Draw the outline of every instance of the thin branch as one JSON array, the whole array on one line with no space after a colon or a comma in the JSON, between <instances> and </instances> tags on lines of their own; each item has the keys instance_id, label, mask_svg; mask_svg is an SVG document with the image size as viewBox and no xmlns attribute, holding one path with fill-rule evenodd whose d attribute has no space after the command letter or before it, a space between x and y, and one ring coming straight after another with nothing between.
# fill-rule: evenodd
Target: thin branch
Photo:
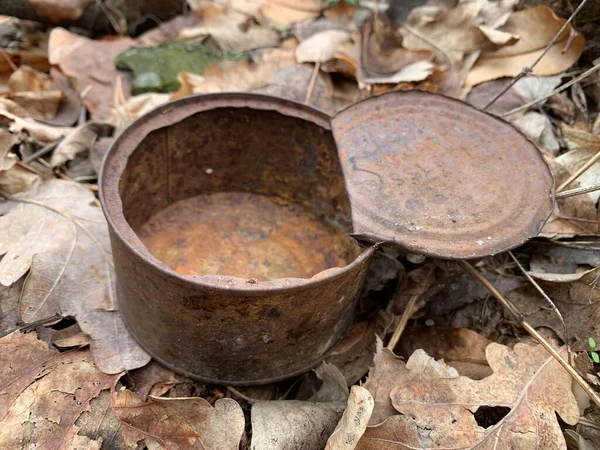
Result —
<instances>
[{"instance_id":1,"label":"thin branch","mask_svg":"<svg viewBox=\"0 0 600 450\"><path fill-rule=\"evenodd\" d=\"M582 187L558 193L554 196L558 199L566 198L574 196L592 192L600 190L600 182L592 185Z\"/></svg>"},{"instance_id":2,"label":"thin branch","mask_svg":"<svg viewBox=\"0 0 600 450\"><path fill-rule=\"evenodd\" d=\"M420 296L419 292L410 296L410 298L405 308L398 324L387 346L392 352L398 343L401 336L408 322L414 311L415 306Z\"/></svg>"},{"instance_id":3,"label":"thin branch","mask_svg":"<svg viewBox=\"0 0 600 450\"><path fill-rule=\"evenodd\" d=\"M320 62L316 62L309 83L305 99L305 104L310 104L310 102L319 72L321 64Z\"/></svg>"},{"instance_id":4,"label":"thin branch","mask_svg":"<svg viewBox=\"0 0 600 450\"><path fill-rule=\"evenodd\" d=\"M544 97L537 99L526 104L509 111L502 114L501 113L501 117L506 117L519 112L526 110L532 106L544 101L556 94L560 93L578 82L584 79L594 72L600 68L600 62L591 68L572 80L564 84L553 91L548 95Z\"/></svg>"},{"instance_id":5,"label":"thin branch","mask_svg":"<svg viewBox=\"0 0 600 450\"><path fill-rule=\"evenodd\" d=\"M589 159L586 163L573 174L557 188L557 192L561 192L570 184L578 178L600 159L600 150L594 156Z\"/></svg>"},{"instance_id":6,"label":"thin branch","mask_svg":"<svg viewBox=\"0 0 600 450\"><path fill-rule=\"evenodd\" d=\"M538 64L549 51L556 42L565 29L566 29L588 0L583 0L555 35L536 60L528 67L523 68L517 77L512 80L506 87L483 108L484 111L490 107L509 90L522 78L527 75L531 74L536 65Z\"/></svg>"},{"instance_id":7,"label":"thin branch","mask_svg":"<svg viewBox=\"0 0 600 450\"><path fill-rule=\"evenodd\" d=\"M557 351L547 340L547 339L528 323L524 319L522 313L509 301L473 266L469 262L462 260L456 261L470 274L488 289L494 297L516 317L522 327L537 341L544 347L584 390L595 404L600 408L600 397L591 387L587 382Z\"/></svg>"},{"instance_id":8,"label":"thin branch","mask_svg":"<svg viewBox=\"0 0 600 450\"><path fill-rule=\"evenodd\" d=\"M24 157L23 163L27 164L53 151L64 138L64 135L56 140L50 143L43 147L39 150L25 158Z\"/></svg>"},{"instance_id":9,"label":"thin branch","mask_svg":"<svg viewBox=\"0 0 600 450\"><path fill-rule=\"evenodd\" d=\"M568 342L570 335L565 321L560 311L555 304L525 269L511 251L508 252L509 255L517 265L521 271L529 281L544 298L558 317L563 327L566 345L567 347L567 352L569 356L569 362L571 362L571 356L570 347Z\"/></svg>"}]
</instances>

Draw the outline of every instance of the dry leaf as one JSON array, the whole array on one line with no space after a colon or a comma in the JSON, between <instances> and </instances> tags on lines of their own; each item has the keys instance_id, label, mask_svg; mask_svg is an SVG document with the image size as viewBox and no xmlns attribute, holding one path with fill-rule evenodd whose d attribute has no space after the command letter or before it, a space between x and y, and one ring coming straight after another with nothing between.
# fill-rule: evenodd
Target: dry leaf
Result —
<instances>
[{"instance_id":1,"label":"dry leaf","mask_svg":"<svg viewBox=\"0 0 600 450\"><path fill-rule=\"evenodd\" d=\"M41 123L31 119L23 119L6 109L7 102L15 103L10 100L4 98L2 104L0 104L0 115L12 121L12 122L9 128L11 132L18 132L25 131L35 140L42 143L49 143L67 135L74 130L73 128L52 126ZM28 113L22 112L26 115Z\"/></svg>"},{"instance_id":2,"label":"dry leaf","mask_svg":"<svg viewBox=\"0 0 600 450\"><path fill-rule=\"evenodd\" d=\"M22 192L28 191L41 182L40 176L22 167L16 165L8 170L0 172L0 190L8 194L16 194Z\"/></svg>"},{"instance_id":3,"label":"dry leaf","mask_svg":"<svg viewBox=\"0 0 600 450\"><path fill-rule=\"evenodd\" d=\"M520 97L524 99L526 103L537 101L545 98L549 98L554 89L560 85L562 79L562 75L557 76L544 77L538 76L532 76L524 77L517 81L512 87ZM535 106L539 107L544 105L545 100L540 102Z\"/></svg>"},{"instance_id":4,"label":"dry leaf","mask_svg":"<svg viewBox=\"0 0 600 450\"><path fill-rule=\"evenodd\" d=\"M373 398L367 389L363 387L355 385L351 389L347 407L343 415L334 431L329 438L326 445L325 450L353 450L366 429L373 410L374 402Z\"/></svg>"},{"instance_id":5,"label":"dry leaf","mask_svg":"<svg viewBox=\"0 0 600 450\"><path fill-rule=\"evenodd\" d=\"M390 395L393 406L400 415L394 415L378 427L368 427L357 449L412 449L417 448L476 449L512 448L516 449L563 450L565 446L560 426L555 417L555 411L567 424L575 424L579 417L579 409L571 388L571 377L554 358L539 346L516 344L514 350L492 342L486 349L486 356L494 373L480 382L465 377L411 381L400 380ZM489 407L505 415L490 426L480 426L477 421Z\"/></svg>"},{"instance_id":6,"label":"dry leaf","mask_svg":"<svg viewBox=\"0 0 600 450\"><path fill-rule=\"evenodd\" d=\"M89 121L76 129L63 140L59 144L54 151L49 165L53 168L57 167L75 158L76 155L90 150L93 146L98 137L105 137L111 134L113 127L106 123Z\"/></svg>"},{"instance_id":7,"label":"dry leaf","mask_svg":"<svg viewBox=\"0 0 600 450\"><path fill-rule=\"evenodd\" d=\"M477 380L482 379L491 374L492 372L485 358L485 349L490 342L486 337L470 329L464 328L454 328L438 326L430 327L410 327L405 330L399 343L395 350L397 354L406 358L410 357L417 349L421 349L436 359L442 359L450 366L455 368L459 374Z\"/></svg>"},{"instance_id":8,"label":"dry leaf","mask_svg":"<svg viewBox=\"0 0 600 450\"><path fill-rule=\"evenodd\" d=\"M587 339L591 337L600 340L600 290L595 282L600 274L599 268L584 272L568 274L552 273L530 272L547 295L551 298L563 317L567 327L568 336L565 333L563 325L556 313L541 296L533 286L529 285L505 294L527 318L528 323L534 327L543 327L553 330L557 336L565 342L570 341L574 350L583 351L588 349Z\"/></svg>"},{"instance_id":9,"label":"dry leaf","mask_svg":"<svg viewBox=\"0 0 600 450\"><path fill-rule=\"evenodd\" d=\"M531 111L511 121L519 130L541 149L553 155L557 155L560 149L560 145L554 131L552 124L547 116L537 112Z\"/></svg>"},{"instance_id":10,"label":"dry leaf","mask_svg":"<svg viewBox=\"0 0 600 450\"><path fill-rule=\"evenodd\" d=\"M558 18L550 8L540 5L513 13L499 30L515 34L520 36L519 41L512 45L504 46L497 49L484 50L475 65L468 74L465 83L470 87L486 81L507 76L514 77L518 75L524 67L528 67L536 60L565 22L565 19ZM573 65L579 58L585 46L585 38L569 25L552 47L533 70L533 75L553 75L563 72ZM571 39L570 34L574 33Z\"/></svg>"},{"instance_id":11,"label":"dry leaf","mask_svg":"<svg viewBox=\"0 0 600 450\"><path fill-rule=\"evenodd\" d=\"M49 18L52 22L57 23L63 21L69 21L78 19L86 9L94 0L29 0L29 2L36 10L40 16Z\"/></svg>"},{"instance_id":12,"label":"dry leaf","mask_svg":"<svg viewBox=\"0 0 600 450\"><path fill-rule=\"evenodd\" d=\"M58 314L76 317L81 327L92 339L92 350L99 368L108 373L116 373L146 365L150 359L133 340L122 325L122 319L118 313L114 296L114 273L106 222L100 208L91 204L96 200L93 193L78 183L56 180L50 180L9 202L9 212L0 218L0 254L5 254L0 263L0 283L7 286L17 281L29 270L20 301L21 318L28 323Z\"/></svg>"},{"instance_id":13,"label":"dry leaf","mask_svg":"<svg viewBox=\"0 0 600 450\"><path fill-rule=\"evenodd\" d=\"M129 375L134 384L135 393L145 401L146 401L149 395L161 397L176 384L182 382L182 378L177 375L171 370L161 365L157 362L153 360L149 364L142 368L130 372Z\"/></svg>"},{"instance_id":14,"label":"dry leaf","mask_svg":"<svg viewBox=\"0 0 600 450\"><path fill-rule=\"evenodd\" d=\"M20 140L17 135L5 132L0 132L0 176L2 176L2 171L5 171L13 167L18 159L16 155L10 151Z\"/></svg>"},{"instance_id":15,"label":"dry leaf","mask_svg":"<svg viewBox=\"0 0 600 450\"><path fill-rule=\"evenodd\" d=\"M11 93L6 97L21 106L27 113L27 117L30 117L34 119L47 121L55 118L62 103L64 95L62 91L58 90L48 90L50 91L32 92L23 92Z\"/></svg>"},{"instance_id":16,"label":"dry leaf","mask_svg":"<svg viewBox=\"0 0 600 450\"><path fill-rule=\"evenodd\" d=\"M318 17L326 5L325 0L305 0L301 2L293 0L264 0L261 10L262 15L268 20L279 25L288 25L303 20Z\"/></svg>"},{"instance_id":17,"label":"dry leaf","mask_svg":"<svg viewBox=\"0 0 600 450\"><path fill-rule=\"evenodd\" d=\"M199 397L181 398L170 398L152 397L146 402L131 391L123 390L112 394L112 408L117 418L130 427L132 432L140 439L145 439L147 446L159 444L157 448L172 450L238 450L244 430L244 414L238 403L228 398L217 400L214 407L204 399Z\"/></svg>"},{"instance_id":18,"label":"dry leaf","mask_svg":"<svg viewBox=\"0 0 600 450\"><path fill-rule=\"evenodd\" d=\"M17 329L20 321L18 307L18 303L22 288L22 282L18 282L8 287L0 286L0 338L3 337Z\"/></svg>"},{"instance_id":19,"label":"dry leaf","mask_svg":"<svg viewBox=\"0 0 600 450\"><path fill-rule=\"evenodd\" d=\"M114 58L125 50L137 43L133 40L125 37L109 40L93 40L70 32L58 27L51 30L48 43L48 51L50 63L58 66L68 76L76 79L78 91L83 96L83 102L90 112L94 120L103 120L107 118L114 101L114 91L118 76L122 77L116 69L114 63Z\"/></svg>"},{"instance_id":20,"label":"dry leaf","mask_svg":"<svg viewBox=\"0 0 600 450\"><path fill-rule=\"evenodd\" d=\"M415 351L407 363L387 348L381 348L381 341L380 346L374 358L374 366L371 370L364 386L371 394L374 400L374 409L369 421L369 426L374 426L383 422L391 416L397 413L392 404L390 394L396 386L413 379L423 379L427 380L441 378L451 378L459 376L455 369L447 366L442 362L436 362L421 350Z\"/></svg>"},{"instance_id":21,"label":"dry leaf","mask_svg":"<svg viewBox=\"0 0 600 450\"><path fill-rule=\"evenodd\" d=\"M0 447L8 449L25 448L32 448L99 449L102 439L94 440L80 434L76 421L90 406L90 400L99 395L101 391L110 388L116 380L116 376L106 375L98 371L92 362L89 351L75 351L59 353L49 348L47 344L37 339L34 333L26 334L16 331L0 340Z\"/></svg>"},{"instance_id":22,"label":"dry leaf","mask_svg":"<svg viewBox=\"0 0 600 450\"><path fill-rule=\"evenodd\" d=\"M474 21L482 7L475 3L465 3L453 8L441 19L419 24L412 27L401 30L403 37L402 45L406 48L412 50L429 50L435 52L441 50L456 63L461 61L466 53L479 50L489 42L485 35L475 26ZM435 44L434 48L418 35Z\"/></svg>"},{"instance_id":23,"label":"dry leaf","mask_svg":"<svg viewBox=\"0 0 600 450\"><path fill-rule=\"evenodd\" d=\"M207 40L215 44L218 49L222 51L230 51L241 52L269 47L278 47L280 40L279 33L273 29L256 25L252 23L223 15L204 21L200 26L183 29L179 35L179 40L198 41L203 41Z\"/></svg>"},{"instance_id":24,"label":"dry leaf","mask_svg":"<svg viewBox=\"0 0 600 450\"><path fill-rule=\"evenodd\" d=\"M258 62L238 61L228 61L210 67L204 72L202 77L187 77L188 86L185 90L191 89L194 94L226 92L245 92L255 90L268 85L274 73L283 68L295 66L296 62L293 50L285 48L280 48L264 53ZM177 98L182 94L175 92L173 98ZM187 91L184 95L189 95Z\"/></svg>"},{"instance_id":25,"label":"dry leaf","mask_svg":"<svg viewBox=\"0 0 600 450\"><path fill-rule=\"evenodd\" d=\"M298 63L308 62L321 63L327 62L333 58L339 45L351 41L351 36L349 32L338 30L329 30L317 33L300 43L296 49L296 59Z\"/></svg>"},{"instance_id":26,"label":"dry leaf","mask_svg":"<svg viewBox=\"0 0 600 450\"><path fill-rule=\"evenodd\" d=\"M396 73L382 78L378 77L365 78L361 81L367 84L381 84L409 82L420 81L424 80L433 73L434 65L431 61L419 61L412 64L405 66Z\"/></svg>"},{"instance_id":27,"label":"dry leaf","mask_svg":"<svg viewBox=\"0 0 600 450\"><path fill-rule=\"evenodd\" d=\"M27 66L22 66L15 70L11 75L8 81L8 87L12 93L19 92L40 92L50 90L52 89L53 83L49 76L44 73Z\"/></svg>"},{"instance_id":28,"label":"dry leaf","mask_svg":"<svg viewBox=\"0 0 600 450\"><path fill-rule=\"evenodd\" d=\"M268 86L255 90L254 92L260 93L288 99L301 103L305 102L311 77L313 73L313 69L305 66L296 66L282 69L273 74L271 78ZM329 75L319 72L314 85L313 90L309 104L329 114L333 114L333 86Z\"/></svg>"},{"instance_id":29,"label":"dry leaf","mask_svg":"<svg viewBox=\"0 0 600 450\"><path fill-rule=\"evenodd\" d=\"M51 340L54 345L61 349L73 348L74 347L82 348L88 346L90 342L89 336L83 332L78 324L74 324L66 328L58 330L53 334Z\"/></svg>"},{"instance_id":30,"label":"dry leaf","mask_svg":"<svg viewBox=\"0 0 600 450\"><path fill-rule=\"evenodd\" d=\"M323 363L315 370L316 376L323 381L321 388L306 401L294 400L272 401L258 402L253 405L251 411L252 431L252 450L284 450L300 448L307 450L321 450L325 445L328 438L334 430L344 411L348 397L348 390L345 379L336 367L330 364Z\"/></svg>"}]
</instances>

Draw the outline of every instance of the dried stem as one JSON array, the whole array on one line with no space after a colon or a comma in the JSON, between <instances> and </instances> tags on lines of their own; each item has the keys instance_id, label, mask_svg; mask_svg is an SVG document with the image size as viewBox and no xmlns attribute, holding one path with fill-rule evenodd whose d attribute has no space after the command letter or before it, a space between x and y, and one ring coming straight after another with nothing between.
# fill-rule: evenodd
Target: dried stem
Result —
<instances>
[{"instance_id":1,"label":"dried stem","mask_svg":"<svg viewBox=\"0 0 600 450\"><path fill-rule=\"evenodd\" d=\"M415 293L410 298L395 330L387 346L392 352L398 343L401 336L409 320L413 313L413 310L421 294Z\"/></svg>"},{"instance_id":2,"label":"dried stem","mask_svg":"<svg viewBox=\"0 0 600 450\"><path fill-rule=\"evenodd\" d=\"M600 159L600 150L594 156L589 159L586 163L573 174L557 188L557 192L561 192L570 184L578 178Z\"/></svg>"},{"instance_id":3,"label":"dried stem","mask_svg":"<svg viewBox=\"0 0 600 450\"><path fill-rule=\"evenodd\" d=\"M305 99L305 104L310 104L310 102L316 82L317 78L320 69L321 63L316 61L309 83L307 90L307 93Z\"/></svg>"},{"instance_id":4,"label":"dried stem","mask_svg":"<svg viewBox=\"0 0 600 450\"><path fill-rule=\"evenodd\" d=\"M501 113L501 117L506 117L519 112L526 110L532 106L544 101L556 94L560 93L576 83L584 79L594 72L600 68L600 62L577 77L570 81L564 84L553 91L548 95L530 102L526 103L526 104L509 111L502 114Z\"/></svg>"},{"instance_id":5,"label":"dried stem","mask_svg":"<svg viewBox=\"0 0 600 450\"><path fill-rule=\"evenodd\" d=\"M566 198L574 196L592 192L600 190L600 182L592 185L582 187L558 193L554 196L558 199ZM596 222L595 220L591 222Z\"/></svg>"},{"instance_id":6,"label":"dried stem","mask_svg":"<svg viewBox=\"0 0 600 450\"><path fill-rule=\"evenodd\" d=\"M516 77L495 97L482 109L485 111L507 92L522 78L527 75L531 74L536 65L539 63L552 47L563 32L569 25L588 0L583 0L555 35L537 59L528 67L523 68L517 77Z\"/></svg>"},{"instance_id":7,"label":"dried stem","mask_svg":"<svg viewBox=\"0 0 600 450\"><path fill-rule=\"evenodd\" d=\"M600 408L600 398L598 395L585 380L557 351L548 341L529 324L524 319L522 313L509 301L474 267L468 261L459 260L458 263L470 274L486 287L494 297L516 317L520 325L550 353L582 388L596 405Z\"/></svg>"},{"instance_id":8,"label":"dried stem","mask_svg":"<svg viewBox=\"0 0 600 450\"><path fill-rule=\"evenodd\" d=\"M562 325L563 325L565 340L569 357L569 362L571 362L571 354L569 345L568 340L570 336L567 326L561 313L554 303L533 278L525 269L511 251L508 251L509 254L518 267L528 280L544 298L553 310L558 317Z\"/></svg>"}]
</instances>

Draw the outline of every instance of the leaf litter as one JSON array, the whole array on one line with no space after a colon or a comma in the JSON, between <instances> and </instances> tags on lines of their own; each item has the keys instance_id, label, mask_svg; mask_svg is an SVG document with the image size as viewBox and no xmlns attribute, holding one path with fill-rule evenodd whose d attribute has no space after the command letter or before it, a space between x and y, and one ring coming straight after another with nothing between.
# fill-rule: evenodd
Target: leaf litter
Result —
<instances>
[{"instance_id":1,"label":"leaf litter","mask_svg":"<svg viewBox=\"0 0 600 450\"><path fill-rule=\"evenodd\" d=\"M393 90L421 89L459 98L510 121L535 143L551 166L559 192L598 183L598 72L560 93L555 92L590 66L583 55L598 39L586 32L584 11L566 25L567 15L543 5L524 7L513 0L494 2L488 0L391 2L252 0L187 1L194 13L176 17L136 37L87 35L59 26L66 20L77 20L91 1L32 1L39 14L57 22L46 32L33 22L0 16L0 154L0 305L0 378L2 407L0 445L7 448L192 449L306 449L495 448L586 449L598 444L597 417L585 396L576 403L570 375L540 345L534 345L510 315L493 301L488 291L450 262L437 262L433 280L425 277L418 258L401 253L387 253L375 267L359 301L355 326L323 365L304 377L259 388L208 387L180 376L150 360L130 336L118 312L107 227L95 195L99 163L114 136L137 117L170 100L196 94L234 91L263 93L306 103L332 114L364 98ZM540 238L514 251L518 258L552 303L535 288L506 254L480 260L477 268L525 317L528 323L554 341L565 359L569 351L579 372L599 391L598 368L589 357L589 337L598 341L599 190L560 199ZM381 348L398 324L414 291L420 295L396 349Z\"/></svg>"}]
</instances>

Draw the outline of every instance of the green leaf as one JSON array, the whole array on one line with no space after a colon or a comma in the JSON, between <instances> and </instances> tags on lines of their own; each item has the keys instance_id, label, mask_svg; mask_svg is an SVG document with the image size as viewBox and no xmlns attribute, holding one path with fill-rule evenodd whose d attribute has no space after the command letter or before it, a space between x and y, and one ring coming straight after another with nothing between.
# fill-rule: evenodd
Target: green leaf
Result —
<instances>
[{"instance_id":1,"label":"green leaf","mask_svg":"<svg viewBox=\"0 0 600 450\"><path fill-rule=\"evenodd\" d=\"M590 349L593 350L596 348L596 343L593 337L589 337L588 341Z\"/></svg>"},{"instance_id":2,"label":"green leaf","mask_svg":"<svg viewBox=\"0 0 600 450\"><path fill-rule=\"evenodd\" d=\"M600 363L600 356L595 352L591 352L592 359L594 362L595 363Z\"/></svg>"}]
</instances>

